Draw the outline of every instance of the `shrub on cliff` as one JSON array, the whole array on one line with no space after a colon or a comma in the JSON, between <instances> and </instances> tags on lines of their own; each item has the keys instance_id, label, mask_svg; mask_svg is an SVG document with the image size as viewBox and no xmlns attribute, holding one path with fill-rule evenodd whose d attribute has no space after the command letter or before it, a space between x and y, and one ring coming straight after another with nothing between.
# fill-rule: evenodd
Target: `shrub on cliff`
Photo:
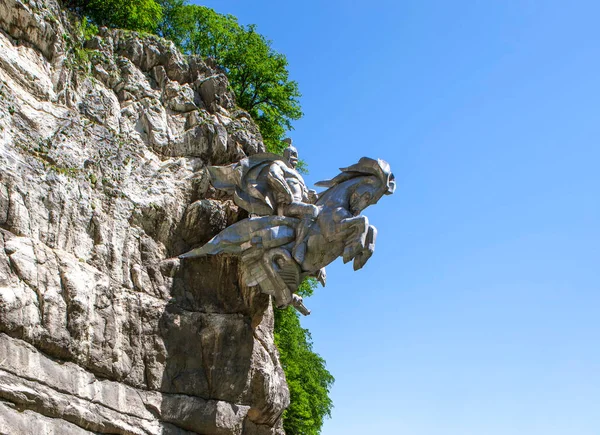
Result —
<instances>
[{"instance_id":1,"label":"shrub on cliff","mask_svg":"<svg viewBox=\"0 0 600 435\"><path fill-rule=\"evenodd\" d=\"M154 0L67 0L63 3L68 7L86 16L96 25L103 26L121 28L136 31L155 32L159 23L162 18L162 10L161 5Z\"/></svg>"}]
</instances>

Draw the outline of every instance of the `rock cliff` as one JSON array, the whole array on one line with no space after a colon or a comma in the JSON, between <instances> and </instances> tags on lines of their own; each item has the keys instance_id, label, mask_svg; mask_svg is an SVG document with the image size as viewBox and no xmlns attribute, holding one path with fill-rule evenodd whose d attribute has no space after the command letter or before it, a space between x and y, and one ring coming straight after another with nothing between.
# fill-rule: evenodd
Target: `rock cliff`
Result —
<instances>
[{"instance_id":1,"label":"rock cliff","mask_svg":"<svg viewBox=\"0 0 600 435\"><path fill-rule=\"evenodd\" d=\"M208 183L207 165L228 163L264 150L261 138L249 115L236 107L225 76L213 66L197 58L185 58L168 41L124 31L101 29L98 35L84 39L82 26L53 0L1 0L0 5L0 434L247 434L252 435L283 434L280 418L290 398L273 340L273 313L270 298L240 284L236 259L223 257L180 262L176 256L206 241L243 215L228 197L218 194Z\"/></svg>"}]
</instances>

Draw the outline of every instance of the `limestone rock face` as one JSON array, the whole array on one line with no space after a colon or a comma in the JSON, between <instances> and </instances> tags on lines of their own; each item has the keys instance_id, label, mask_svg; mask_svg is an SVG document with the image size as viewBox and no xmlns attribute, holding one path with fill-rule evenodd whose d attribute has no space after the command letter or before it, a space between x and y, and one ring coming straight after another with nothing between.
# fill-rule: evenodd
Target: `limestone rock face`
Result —
<instances>
[{"instance_id":1,"label":"limestone rock face","mask_svg":"<svg viewBox=\"0 0 600 435\"><path fill-rule=\"evenodd\" d=\"M281 416L290 398L273 340L273 312L269 297L240 284L237 259L222 257L181 262L176 256L205 242L245 213L209 186L207 164L226 164L265 150L259 133L248 114L236 107L224 74L197 58L184 58L169 41L124 31L101 29L100 34L84 42L77 21L60 9L55 0L2 0L0 8L0 434L229 434L282 435Z\"/></svg>"}]
</instances>

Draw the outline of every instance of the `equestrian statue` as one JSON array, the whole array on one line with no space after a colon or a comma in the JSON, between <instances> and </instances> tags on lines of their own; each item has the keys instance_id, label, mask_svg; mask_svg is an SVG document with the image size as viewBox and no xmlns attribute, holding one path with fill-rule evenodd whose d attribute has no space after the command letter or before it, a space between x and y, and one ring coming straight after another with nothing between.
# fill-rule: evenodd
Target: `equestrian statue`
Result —
<instances>
[{"instance_id":1,"label":"equestrian statue","mask_svg":"<svg viewBox=\"0 0 600 435\"><path fill-rule=\"evenodd\" d=\"M290 139L285 139L288 144L283 156L269 153L256 154L228 166L208 167L213 187L233 194L234 202L249 213L250 217L227 227L204 245L179 257L186 259L223 253L238 255L241 259L243 282L249 286L258 285L262 292L272 295L278 309L291 305L304 315L311 314L296 291L305 277L314 277L325 286L325 266L341 255L345 263L353 261L354 271L362 268L374 252L377 231L361 213L368 206L377 203L382 196L392 194L395 189L395 179L388 163L380 159L362 158L355 164L342 169L336 177L315 184L328 189L318 193L308 189L302 177L296 169L298 154Z\"/></svg>"}]
</instances>

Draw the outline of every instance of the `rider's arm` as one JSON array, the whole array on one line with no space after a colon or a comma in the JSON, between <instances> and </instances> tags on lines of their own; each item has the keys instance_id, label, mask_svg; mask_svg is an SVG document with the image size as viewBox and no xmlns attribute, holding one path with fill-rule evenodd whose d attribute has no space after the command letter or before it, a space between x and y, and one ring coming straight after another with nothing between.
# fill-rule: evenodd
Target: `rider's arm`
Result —
<instances>
[{"instance_id":1,"label":"rider's arm","mask_svg":"<svg viewBox=\"0 0 600 435\"><path fill-rule=\"evenodd\" d=\"M293 202L293 194L286 182L283 169L276 164L272 164L269 168L267 176L268 182L271 187L278 193L285 197L284 202L288 204Z\"/></svg>"}]
</instances>

